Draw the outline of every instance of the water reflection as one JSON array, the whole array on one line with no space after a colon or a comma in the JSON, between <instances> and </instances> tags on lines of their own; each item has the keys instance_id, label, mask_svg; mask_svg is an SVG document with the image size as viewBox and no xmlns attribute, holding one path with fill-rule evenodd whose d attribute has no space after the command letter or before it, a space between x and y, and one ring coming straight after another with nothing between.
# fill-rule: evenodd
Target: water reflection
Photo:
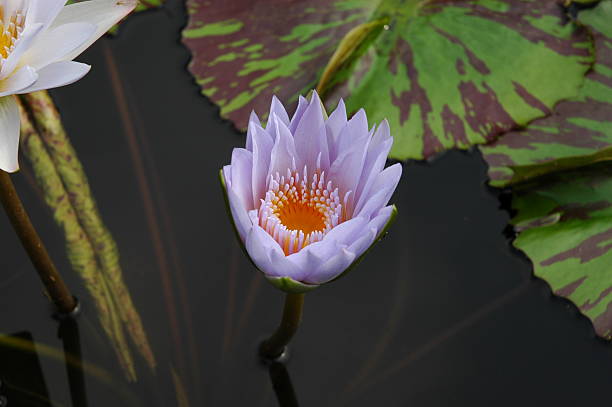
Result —
<instances>
[{"instance_id":1,"label":"water reflection","mask_svg":"<svg viewBox=\"0 0 612 407\"><path fill-rule=\"evenodd\" d=\"M280 407L296 407L299 405L297 399L295 391L293 387L289 373L284 363L278 362L272 362L269 366L269 375Z\"/></svg>"},{"instance_id":2,"label":"water reflection","mask_svg":"<svg viewBox=\"0 0 612 407\"><path fill-rule=\"evenodd\" d=\"M0 347L0 387L0 406L10 406L51 407L48 388L43 375L39 358L33 347L29 348L13 347L10 343L23 343L34 344L31 332L24 331L14 334L5 336L6 340L2 340Z\"/></svg>"},{"instance_id":3,"label":"water reflection","mask_svg":"<svg viewBox=\"0 0 612 407\"><path fill-rule=\"evenodd\" d=\"M65 318L60 321L58 332L58 337L62 340L63 346L71 400L73 406L88 407L86 393L85 379L83 370L81 346L78 323L74 318Z\"/></svg>"}]
</instances>

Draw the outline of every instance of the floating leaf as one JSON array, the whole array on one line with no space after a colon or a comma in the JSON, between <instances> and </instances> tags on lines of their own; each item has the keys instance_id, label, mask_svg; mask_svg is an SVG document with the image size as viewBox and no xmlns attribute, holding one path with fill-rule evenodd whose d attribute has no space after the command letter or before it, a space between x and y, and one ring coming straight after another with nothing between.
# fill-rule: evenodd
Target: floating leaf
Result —
<instances>
[{"instance_id":1,"label":"floating leaf","mask_svg":"<svg viewBox=\"0 0 612 407\"><path fill-rule=\"evenodd\" d=\"M127 287L124 282L116 244L103 223L92 195L86 175L66 134L52 100L46 91L26 95L22 97L22 124L20 141L22 149L32 164L37 180L54 215L54 219L62 229L66 238L67 254L73 268L81 277L95 302L101 324L111 341L129 380L136 380L136 372L124 331L126 330L151 369L155 368L156 363L139 315L133 304Z\"/></svg>"},{"instance_id":2,"label":"floating leaf","mask_svg":"<svg viewBox=\"0 0 612 407\"><path fill-rule=\"evenodd\" d=\"M239 128L244 129L251 109L264 112L273 93L289 102L312 87L344 35L373 44L368 51L352 40L348 53L334 53L336 61L341 56L337 71L325 70L324 86L347 79L328 96L332 106L340 95L347 98L347 105L352 112L364 106L374 123L388 117L394 131L395 141L391 156L395 158L424 158L453 147L464 148L493 140L501 133L549 113L554 104L575 95L592 60L588 34L572 23L562 25L567 18L556 0L480 0L472 1L454 0L314 1L225 2L217 4L202 0L189 0L190 22L183 34L184 41L194 55L190 68L206 95L221 107L221 115L233 121ZM375 22L389 20L387 30L370 30L359 36L355 32L365 20ZM345 57L355 68L349 76ZM376 40L370 33L380 34Z\"/></svg>"},{"instance_id":3,"label":"floating leaf","mask_svg":"<svg viewBox=\"0 0 612 407\"><path fill-rule=\"evenodd\" d=\"M513 223L519 234L514 243L516 247L524 251L533 262L535 275L547 281L556 294L570 299L593 322L597 334L608 339L612 338L612 165L605 163L576 172L564 173L544 184L536 184L523 188L515 188L512 206L518 211Z\"/></svg>"},{"instance_id":4,"label":"floating leaf","mask_svg":"<svg viewBox=\"0 0 612 407\"><path fill-rule=\"evenodd\" d=\"M272 95L275 94L285 102L295 101L300 93L305 93L316 85L320 75L343 37L352 29L368 19L379 0L277 0L261 1L239 0L216 2L204 0L188 0L189 24L183 32L183 42L191 49L193 56L189 69L202 89L202 93L221 107L221 116L232 120L238 128L245 130L251 110L267 111Z\"/></svg>"},{"instance_id":5,"label":"floating leaf","mask_svg":"<svg viewBox=\"0 0 612 407\"><path fill-rule=\"evenodd\" d=\"M571 23L563 25L565 17L561 7L553 0L527 0L428 1L424 2L395 0L383 3L374 17L387 16L391 17L390 28L382 33L373 46L375 51L357 63L356 74L338 93L346 97L349 111L364 107L374 123L388 117L396 139L390 156L400 159L411 158L422 159L452 147L463 148L493 140L500 134L549 113L551 108L559 101L576 95L592 59L589 38L585 31Z\"/></svg>"},{"instance_id":6,"label":"floating leaf","mask_svg":"<svg viewBox=\"0 0 612 407\"><path fill-rule=\"evenodd\" d=\"M596 60L593 70L586 75L586 80L577 97L560 103L554 108L554 113L549 117L532 122L525 130L508 133L491 145L481 147L485 159L489 164L489 176L493 186L504 186L527 180L550 172L574 168L600 161L612 160L612 1L606 0L593 9L580 11L579 19L591 32L594 41Z\"/></svg>"}]
</instances>

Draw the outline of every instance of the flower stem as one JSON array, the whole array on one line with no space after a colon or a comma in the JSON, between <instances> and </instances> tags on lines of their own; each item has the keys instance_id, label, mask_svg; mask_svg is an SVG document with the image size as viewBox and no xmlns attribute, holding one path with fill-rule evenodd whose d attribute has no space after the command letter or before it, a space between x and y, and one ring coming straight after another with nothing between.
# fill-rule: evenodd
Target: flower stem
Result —
<instances>
[{"instance_id":1,"label":"flower stem","mask_svg":"<svg viewBox=\"0 0 612 407\"><path fill-rule=\"evenodd\" d=\"M279 326L272 336L261 343L259 350L261 357L268 360L273 360L282 355L287 344L289 343L299 327L301 321L304 298L304 294L287 293L281 322Z\"/></svg>"},{"instance_id":2,"label":"flower stem","mask_svg":"<svg viewBox=\"0 0 612 407\"><path fill-rule=\"evenodd\" d=\"M77 304L58 272L38 234L34 228L28 215L26 212L13 184L9 174L4 171L0 170L0 200L11 223L23 246L29 256L51 299L61 313L68 315L74 310Z\"/></svg>"}]
</instances>

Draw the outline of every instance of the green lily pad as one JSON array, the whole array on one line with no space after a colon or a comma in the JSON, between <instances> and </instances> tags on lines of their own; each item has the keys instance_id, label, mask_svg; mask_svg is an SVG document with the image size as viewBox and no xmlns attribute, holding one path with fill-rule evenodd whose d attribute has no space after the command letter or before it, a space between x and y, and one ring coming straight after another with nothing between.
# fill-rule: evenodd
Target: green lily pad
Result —
<instances>
[{"instance_id":1,"label":"green lily pad","mask_svg":"<svg viewBox=\"0 0 612 407\"><path fill-rule=\"evenodd\" d=\"M265 2L245 0L214 2L202 0L188 0L187 5L190 16L188 25L183 32L183 41L193 54L189 69L201 87L203 93L221 108L221 116L231 120L240 130L246 128L251 110L263 112L268 110L271 98L274 93L284 102L296 101L299 94L305 94L317 84L318 79L342 38L354 27L368 19L378 0L274 0Z\"/></svg>"},{"instance_id":2,"label":"green lily pad","mask_svg":"<svg viewBox=\"0 0 612 407\"><path fill-rule=\"evenodd\" d=\"M238 128L244 129L251 110L266 111L273 93L288 103L314 87L323 74L328 106L333 106L341 95L352 112L364 106L373 123L388 117L396 139L391 156L398 159L430 157L436 153L453 147L464 148L494 140L500 134L548 114L557 102L577 95L585 73L593 62L587 31L566 20L562 7L554 0L429 0L387 0L309 1L301 0L262 2L233 1L215 4L202 0L188 0L190 21L183 33L184 42L194 54L190 69L205 95L220 106L222 116L233 121ZM383 30L376 25L361 35L354 30L367 21L386 23ZM333 51L341 44L350 48L347 53ZM360 38L370 46L362 47L353 41ZM338 72L330 72L329 66L337 66ZM352 40L340 42L348 33Z\"/></svg>"},{"instance_id":3,"label":"green lily pad","mask_svg":"<svg viewBox=\"0 0 612 407\"><path fill-rule=\"evenodd\" d=\"M424 2L392 0L382 4L374 18L390 17L389 26L373 44L373 50L358 61L352 78L336 92L336 96L345 96L349 111L364 107L373 122L388 118L395 138L391 156L400 159L423 159L450 148L467 148L475 144L487 143L513 128L524 125L536 118L546 116L557 102L576 95L592 60L589 38L585 30L565 21L563 10L556 1L527 0L428 1Z\"/></svg>"},{"instance_id":4,"label":"green lily pad","mask_svg":"<svg viewBox=\"0 0 612 407\"><path fill-rule=\"evenodd\" d=\"M493 144L481 147L485 160L489 163L489 176L493 186L505 186L528 180L550 172L581 167L595 162L612 160L612 1L606 0L593 9L581 11L577 19L588 28L592 35L595 48L596 62L592 70L586 76L585 82L576 98L559 103L550 117L534 121L525 130L509 132Z\"/></svg>"},{"instance_id":5,"label":"green lily pad","mask_svg":"<svg viewBox=\"0 0 612 407\"><path fill-rule=\"evenodd\" d=\"M604 163L580 170L556 175L545 183L537 183L514 190L513 206L518 212L512 222L519 234L514 243L516 247L525 252L533 262L535 275L547 281L555 294L570 299L593 323L597 334L607 339L612 339L612 164Z\"/></svg>"}]
</instances>

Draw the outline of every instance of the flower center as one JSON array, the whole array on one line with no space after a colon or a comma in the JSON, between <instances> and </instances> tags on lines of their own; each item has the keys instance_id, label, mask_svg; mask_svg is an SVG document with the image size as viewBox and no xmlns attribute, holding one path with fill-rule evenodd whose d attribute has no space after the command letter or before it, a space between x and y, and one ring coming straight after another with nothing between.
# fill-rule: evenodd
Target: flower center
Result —
<instances>
[{"instance_id":1,"label":"flower center","mask_svg":"<svg viewBox=\"0 0 612 407\"><path fill-rule=\"evenodd\" d=\"M0 23L0 56L5 60L13 50L17 41L21 34L25 20L25 16L21 11L17 11L11 16L6 16L4 9L0 5L0 14L1 18Z\"/></svg>"},{"instance_id":2,"label":"flower center","mask_svg":"<svg viewBox=\"0 0 612 407\"><path fill-rule=\"evenodd\" d=\"M287 171L286 175L282 176L278 173L271 175L268 181L268 189L259 209L258 214L259 225L271 235L282 247L286 255L297 252L307 245L321 240L331 229L344 221L343 206L340 199L338 188L334 188L332 181L325 182L325 172L316 171L309 179L306 166L303 173Z\"/></svg>"}]
</instances>

